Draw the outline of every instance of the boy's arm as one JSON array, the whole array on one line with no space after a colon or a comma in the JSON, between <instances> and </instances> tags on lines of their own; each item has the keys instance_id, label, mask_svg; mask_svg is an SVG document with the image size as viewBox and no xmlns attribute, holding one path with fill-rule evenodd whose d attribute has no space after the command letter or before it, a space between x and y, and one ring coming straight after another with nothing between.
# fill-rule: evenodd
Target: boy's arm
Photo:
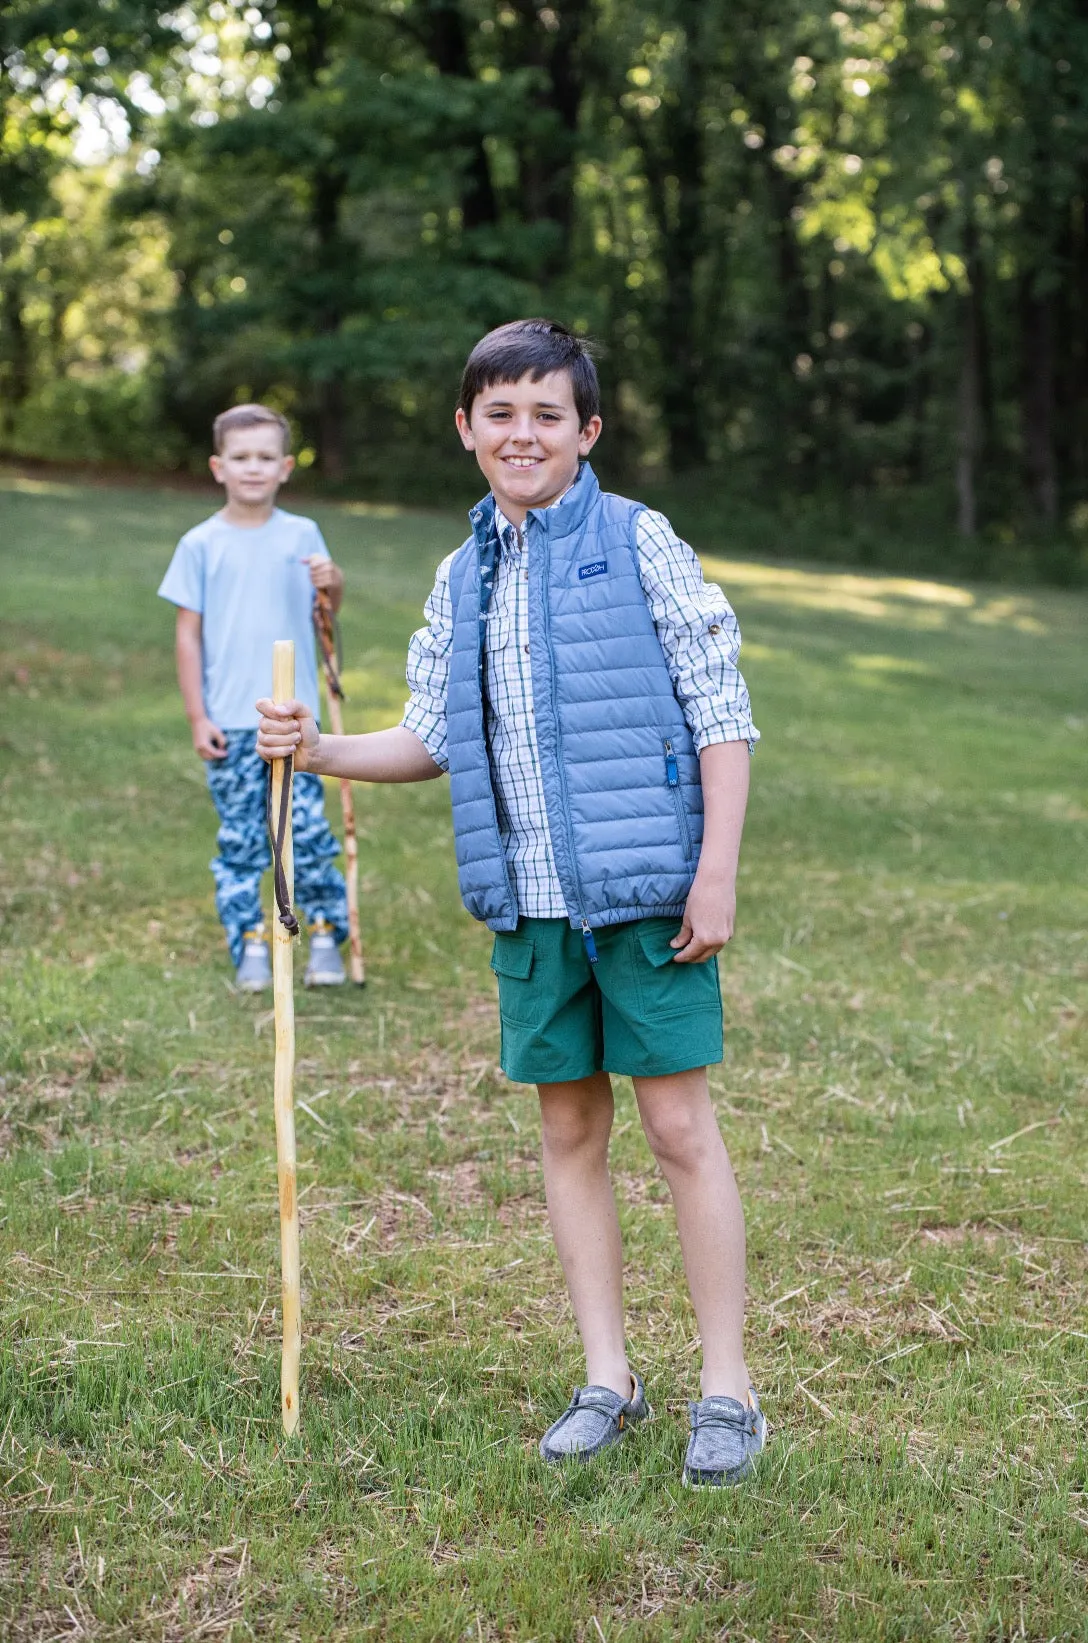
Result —
<instances>
[{"instance_id":1,"label":"boy's arm","mask_svg":"<svg viewBox=\"0 0 1088 1643\"><path fill-rule=\"evenodd\" d=\"M710 743L744 740L753 752L760 735L753 725L747 687L737 664L742 639L735 614L720 587L705 580L700 562L691 547L676 535L665 516L644 509L637 518L637 556L641 583L676 693L699 753Z\"/></svg>"},{"instance_id":2,"label":"boy's arm","mask_svg":"<svg viewBox=\"0 0 1088 1643\"><path fill-rule=\"evenodd\" d=\"M312 519L308 527L315 550L302 558L302 563L308 566L312 586L317 590L327 592L333 613L338 612L342 603L344 587L344 578L341 570L332 560L319 527Z\"/></svg>"},{"instance_id":3,"label":"boy's arm","mask_svg":"<svg viewBox=\"0 0 1088 1643\"><path fill-rule=\"evenodd\" d=\"M703 962L719 951L733 936L736 907L736 875L749 786L750 755L746 741L731 741L708 744L699 756L704 806L704 834L698 869L686 903L682 927L671 945L678 950L675 962Z\"/></svg>"},{"instance_id":4,"label":"boy's arm","mask_svg":"<svg viewBox=\"0 0 1088 1643\"><path fill-rule=\"evenodd\" d=\"M256 704L262 715L256 749L267 760L292 754L298 767L318 774L369 782L410 782L433 779L448 770L445 704L453 626L449 586L451 555L439 565L434 587L425 606L426 625L411 636L406 674L411 694L402 723L381 732L341 737L320 734L310 710L298 701L278 707L265 698Z\"/></svg>"},{"instance_id":5,"label":"boy's arm","mask_svg":"<svg viewBox=\"0 0 1088 1643\"><path fill-rule=\"evenodd\" d=\"M676 962L705 962L732 938L736 908L736 874L749 785L749 758L760 735L753 724L747 688L737 665L741 636L734 613L720 588L705 581L698 558L662 515L646 510L638 515L636 543L641 582L674 686L699 755L704 804L704 836L698 869L687 902L681 931L671 944L678 949Z\"/></svg>"},{"instance_id":6,"label":"boy's arm","mask_svg":"<svg viewBox=\"0 0 1088 1643\"><path fill-rule=\"evenodd\" d=\"M222 732L206 714L203 695L202 617L199 612L179 606L177 610L175 650L178 680L186 715L191 727L194 749L206 762L226 758L226 740Z\"/></svg>"},{"instance_id":7,"label":"boy's arm","mask_svg":"<svg viewBox=\"0 0 1088 1643\"><path fill-rule=\"evenodd\" d=\"M292 755L297 769L331 777L370 782L404 783L432 779L444 774L417 736L401 724L379 732L348 736L321 735L309 707L297 701L277 706L268 699L261 699L256 705L262 716L258 727L257 752L267 761Z\"/></svg>"}]
</instances>

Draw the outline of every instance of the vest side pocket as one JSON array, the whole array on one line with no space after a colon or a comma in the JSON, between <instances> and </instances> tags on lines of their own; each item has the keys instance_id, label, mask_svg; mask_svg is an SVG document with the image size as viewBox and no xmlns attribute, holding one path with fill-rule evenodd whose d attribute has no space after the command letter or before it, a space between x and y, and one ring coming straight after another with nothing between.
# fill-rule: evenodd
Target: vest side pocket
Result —
<instances>
[{"instance_id":1,"label":"vest side pocket","mask_svg":"<svg viewBox=\"0 0 1088 1643\"><path fill-rule=\"evenodd\" d=\"M664 738L663 745L665 760L666 782L670 790L676 812L679 832L686 860L691 863L694 854L689 821L680 785L678 762L670 739Z\"/></svg>"}]
</instances>

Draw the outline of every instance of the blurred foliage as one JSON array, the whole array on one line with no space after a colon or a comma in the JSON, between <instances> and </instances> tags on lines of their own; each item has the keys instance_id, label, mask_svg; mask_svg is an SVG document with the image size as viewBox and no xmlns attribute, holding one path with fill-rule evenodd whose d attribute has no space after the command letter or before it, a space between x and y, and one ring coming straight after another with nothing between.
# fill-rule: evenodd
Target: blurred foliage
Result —
<instances>
[{"instance_id":1,"label":"blurred foliage","mask_svg":"<svg viewBox=\"0 0 1088 1643\"><path fill-rule=\"evenodd\" d=\"M717 5L701 0L197 0L167 14L134 0L14 0L0 20L0 442L10 453L198 467L212 416L229 401L262 396L293 417L306 463L327 483L443 501L464 484L449 424L461 359L483 329L517 314L547 311L594 335L601 345L611 479L751 499L780 513L892 519L904 494L933 532L935 565L954 527L981 569L1025 541L1043 570L1076 576L1088 494L1088 15L1076 0L857 0L829 12L808 0Z\"/></svg>"}]
</instances>

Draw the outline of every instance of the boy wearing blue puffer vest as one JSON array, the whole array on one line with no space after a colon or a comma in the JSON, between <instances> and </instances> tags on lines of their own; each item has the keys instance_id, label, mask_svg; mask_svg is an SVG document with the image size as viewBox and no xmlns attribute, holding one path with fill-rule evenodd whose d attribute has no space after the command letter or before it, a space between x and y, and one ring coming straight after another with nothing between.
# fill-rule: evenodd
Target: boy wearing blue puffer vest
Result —
<instances>
[{"instance_id":1,"label":"boy wearing blue puffer vest","mask_svg":"<svg viewBox=\"0 0 1088 1643\"><path fill-rule=\"evenodd\" d=\"M300 769L365 781L422 781L449 771L461 894L469 911L493 930L505 1074L539 1086L546 1204L587 1361L587 1381L540 1441L544 1460L585 1459L621 1441L651 1410L626 1356L620 1234L607 1165L614 1104L609 1073L631 1076L645 1133L669 1185L703 1350L700 1400L693 1402L683 1481L693 1487L734 1485L752 1471L767 1430L743 1357L745 1232L738 1191L710 1101L706 1068L722 1057L722 1015L716 955L733 934L736 874L755 730L737 660L740 638L732 608L661 514L601 490L586 460L601 431L597 374L585 345L559 324L533 319L505 325L483 337L465 364L457 427L491 488L471 514L472 536L441 564L407 663L411 699L400 726L343 739L320 734L308 707L262 701L258 749L266 759L293 753Z\"/></svg>"}]
</instances>

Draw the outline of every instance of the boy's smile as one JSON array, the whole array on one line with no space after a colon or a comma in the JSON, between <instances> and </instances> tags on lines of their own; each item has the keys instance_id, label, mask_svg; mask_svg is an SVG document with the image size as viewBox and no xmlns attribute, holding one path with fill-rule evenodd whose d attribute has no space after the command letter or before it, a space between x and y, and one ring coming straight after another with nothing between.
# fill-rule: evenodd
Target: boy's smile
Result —
<instances>
[{"instance_id":1,"label":"boy's smile","mask_svg":"<svg viewBox=\"0 0 1088 1643\"><path fill-rule=\"evenodd\" d=\"M460 407L455 417L464 448L473 451L500 509L510 522L521 527L529 509L542 508L557 500L575 480L580 458L588 455L601 430L601 418L594 415L580 428L570 373L562 369L534 381L528 373L515 382L499 383L482 390L473 402L470 419Z\"/></svg>"}]
</instances>

